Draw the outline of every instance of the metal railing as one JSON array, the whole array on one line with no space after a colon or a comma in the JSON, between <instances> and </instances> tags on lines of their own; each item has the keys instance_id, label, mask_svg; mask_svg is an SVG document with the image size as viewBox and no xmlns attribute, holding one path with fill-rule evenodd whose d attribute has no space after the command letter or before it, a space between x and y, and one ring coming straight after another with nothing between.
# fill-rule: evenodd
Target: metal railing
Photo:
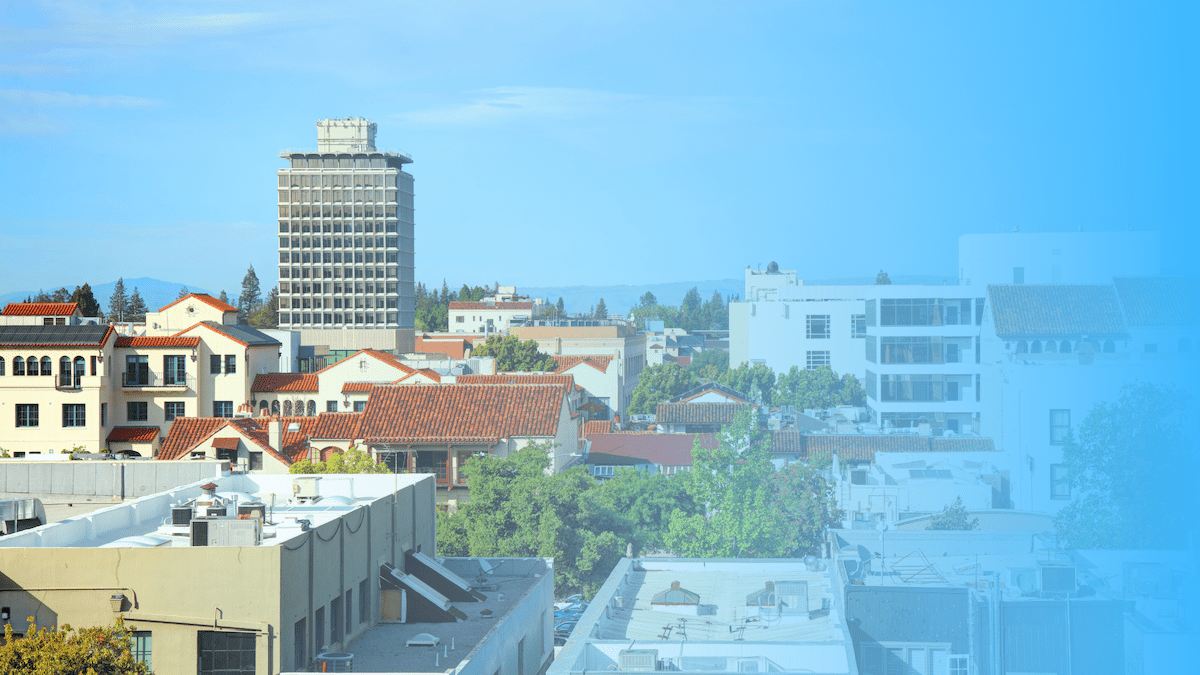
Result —
<instances>
[{"instance_id":1,"label":"metal railing","mask_svg":"<svg viewBox=\"0 0 1200 675\"><path fill-rule=\"evenodd\" d=\"M55 375L55 388L59 390L76 390L81 389L81 384L82 376L74 377L69 374L65 375Z\"/></svg>"},{"instance_id":2,"label":"metal railing","mask_svg":"<svg viewBox=\"0 0 1200 675\"><path fill-rule=\"evenodd\" d=\"M179 376L173 375L165 376L161 374L150 372L146 374L127 372L122 373L122 387L127 388L194 388L195 378L190 375Z\"/></svg>"}]
</instances>

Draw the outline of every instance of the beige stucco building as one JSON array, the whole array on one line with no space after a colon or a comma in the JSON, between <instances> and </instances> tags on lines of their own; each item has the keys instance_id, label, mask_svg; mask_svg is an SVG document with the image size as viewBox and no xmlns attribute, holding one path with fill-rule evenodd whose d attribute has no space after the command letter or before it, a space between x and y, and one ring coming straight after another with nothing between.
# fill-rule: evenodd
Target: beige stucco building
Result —
<instances>
[{"instance_id":1,"label":"beige stucco building","mask_svg":"<svg viewBox=\"0 0 1200 675\"><path fill-rule=\"evenodd\" d=\"M577 381L595 398L608 398L607 407L611 413L624 415L630 397L646 364L646 339L637 334L632 324L607 322L611 325L593 326L529 326L512 328L509 333L523 340L535 340L541 352L556 357L614 357L616 384L612 384L607 365L601 382L597 380L590 372L573 364L568 368L559 367L559 371L574 375Z\"/></svg>"},{"instance_id":2,"label":"beige stucco building","mask_svg":"<svg viewBox=\"0 0 1200 675\"><path fill-rule=\"evenodd\" d=\"M370 635L386 619L384 628L458 636L459 672L486 675L534 675L549 658L553 569L544 561L533 564L518 593L498 594L475 582L484 573L477 559L446 561L468 580L433 558L436 541L433 478L425 475L289 476L233 475L190 485L0 538L0 566L6 579L0 597L15 631L22 634L31 615L39 625L110 626L119 615L134 628L139 655L158 673L200 673L252 672L263 675L310 670L321 652L382 649ZM413 664L423 665L434 660L429 649L409 649ZM485 607L496 619L483 622L466 611ZM205 517L211 507L231 515ZM359 656L370 663L373 652Z\"/></svg>"}]
</instances>

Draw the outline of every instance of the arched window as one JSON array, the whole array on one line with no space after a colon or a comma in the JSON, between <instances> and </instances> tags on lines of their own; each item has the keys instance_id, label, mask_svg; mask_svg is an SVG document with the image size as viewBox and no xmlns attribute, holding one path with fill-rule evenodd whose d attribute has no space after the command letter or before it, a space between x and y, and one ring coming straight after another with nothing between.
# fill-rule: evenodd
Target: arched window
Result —
<instances>
[{"instance_id":1,"label":"arched window","mask_svg":"<svg viewBox=\"0 0 1200 675\"><path fill-rule=\"evenodd\" d=\"M1180 338L1178 345L1178 351L1182 353L1186 353L1191 351L1191 341L1187 336ZM0 358L0 375L3 375L3 360Z\"/></svg>"},{"instance_id":2,"label":"arched window","mask_svg":"<svg viewBox=\"0 0 1200 675\"><path fill-rule=\"evenodd\" d=\"M271 401L271 414L275 415L279 415L280 411L280 405L278 400Z\"/></svg>"},{"instance_id":3,"label":"arched window","mask_svg":"<svg viewBox=\"0 0 1200 675\"><path fill-rule=\"evenodd\" d=\"M3 357L0 357L0 376L4 376L5 374L5 361Z\"/></svg>"},{"instance_id":4,"label":"arched window","mask_svg":"<svg viewBox=\"0 0 1200 675\"><path fill-rule=\"evenodd\" d=\"M1063 340L1060 346L1060 353L1064 353L1064 354L1072 352L1071 343L1067 340Z\"/></svg>"},{"instance_id":5,"label":"arched window","mask_svg":"<svg viewBox=\"0 0 1200 675\"><path fill-rule=\"evenodd\" d=\"M1057 353L1057 346L1056 341L1050 340L1046 342L1045 349L1045 353Z\"/></svg>"},{"instance_id":6,"label":"arched window","mask_svg":"<svg viewBox=\"0 0 1200 675\"><path fill-rule=\"evenodd\" d=\"M77 387L81 386L82 379L85 374L85 359L81 356L76 356L73 362L74 369L73 378L74 385Z\"/></svg>"},{"instance_id":7,"label":"arched window","mask_svg":"<svg viewBox=\"0 0 1200 675\"><path fill-rule=\"evenodd\" d=\"M1103 353L1115 353L1115 343L1111 340L1106 340L1103 345Z\"/></svg>"},{"instance_id":8,"label":"arched window","mask_svg":"<svg viewBox=\"0 0 1200 675\"><path fill-rule=\"evenodd\" d=\"M316 404L315 400L309 400L307 403L307 416L311 417L316 415Z\"/></svg>"},{"instance_id":9,"label":"arched window","mask_svg":"<svg viewBox=\"0 0 1200 675\"><path fill-rule=\"evenodd\" d=\"M53 376L52 367L52 360L47 356L41 358L40 365L40 376Z\"/></svg>"},{"instance_id":10,"label":"arched window","mask_svg":"<svg viewBox=\"0 0 1200 675\"><path fill-rule=\"evenodd\" d=\"M60 373L59 382L60 386L71 386L71 363L69 358L64 356L60 360Z\"/></svg>"},{"instance_id":11,"label":"arched window","mask_svg":"<svg viewBox=\"0 0 1200 675\"><path fill-rule=\"evenodd\" d=\"M1031 343L1030 353L1042 353L1042 346L1041 341L1036 340Z\"/></svg>"},{"instance_id":12,"label":"arched window","mask_svg":"<svg viewBox=\"0 0 1200 675\"><path fill-rule=\"evenodd\" d=\"M265 400L259 401L260 414L266 414L269 410L269 402Z\"/></svg>"},{"instance_id":13,"label":"arched window","mask_svg":"<svg viewBox=\"0 0 1200 675\"><path fill-rule=\"evenodd\" d=\"M13 375L16 376L25 375L25 363L23 357L13 357Z\"/></svg>"},{"instance_id":14,"label":"arched window","mask_svg":"<svg viewBox=\"0 0 1200 675\"><path fill-rule=\"evenodd\" d=\"M283 416L291 416L293 407L291 400L285 400L283 404Z\"/></svg>"},{"instance_id":15,"label":"arched window","mask_svg":"<svg viewBox=\"0 0 1200 675\"><path fill-rule=\"evenodd\" d=\"M1028 344L1023 339L1017 343L1016 348L1016 353L1028 353Z\"/></svg>"},{"instance_id":16,"label":"arched window","mask_svg":"<svg viewBox=\"0 0 1200 675\"><path fill-rule=\"evenodd\" d=\"M31 356L26 359L26 376L38 376L39 374L38 358Z\"/></svg>"}]
</instances>

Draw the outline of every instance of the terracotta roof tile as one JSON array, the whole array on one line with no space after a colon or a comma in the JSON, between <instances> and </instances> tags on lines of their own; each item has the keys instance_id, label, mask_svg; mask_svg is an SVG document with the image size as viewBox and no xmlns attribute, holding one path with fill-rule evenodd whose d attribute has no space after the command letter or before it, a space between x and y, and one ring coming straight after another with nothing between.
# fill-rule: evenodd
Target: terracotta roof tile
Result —
<instances>
[{"instance_id":1,"label":"terracotta roof tile","mask_svg":"<svg viewBox=\"0 0 1200 675\"><path fill-rule=\"evenodd\" d=\"M573 376L567 375L527 374L521 373L504 373L493 375L464 375L457 378L457 384L532 384L536 385L549 384L561 386L568 392L575 386Z\"/></svg>"},{"instance_id":2,"label":"terracotta roof tile","mask_svg":"<svg viewBox=\"0 0 1200 675\"><path fill-rule=\"evenodd\" d=\"M1127 331L1115 288L1109 285L988 285L988 294L996 335L1001 336L1063 336L1086 335L1125 335Z\"/></svg>"},{"instance_id":3,"label":"terracotta roof tile","mask_svg":"<svg viewBox=\"0 0 1200 675\"><path fill-rule=\"evenodd\" d=\"M199 337L131 337L124 336L116 338L115 347L140 348L196 348L200 342Z\"/></svg>"},{"instance_id":4,"label":"terracotta roof tile","mask_svg":"<svg viewBox=\"0 0 1200 675\"><path fill-rule=\"evenodd\" d=\"M369 393L374 387L387 383L365 382L348 382L343 384L341 391L343 393Z\"/></svg>"},{"instance_id":5,"label":"terracotta roof tile","mask_svg":"<svg viewBox=\"0 0 1200 675\"><path fill-rule=\"evenodd\" d=\"M460 385L451 386L433 385L397 385L381 386L372 391L367 403L360 432L369 443L492 442L508 437L553 437L556 433L564 397L563 388L556 386L498 385Z\"/></svg>"},{"instance_id":6,"label":"terracotta roof tile","mask_svg":"<svg viewBox=\"0 0 1200 675\"><path fill-rule=\"evenodd\" d=\"M710 449L719 447L715 434L668 434L646 433L623 433L621 434L603 434L591 437L591 452L635 458L666 466L690 466L693 460L691 452L697 439L703 447Z\"/></svg>"},{"instance_id":7,"label":"terracotta roof tile","mask_svg":"<svg viewBox=\"0 0 1200 675\"><path fill-rule=\"evenodd\" d=\"M587 438L599 434L610 434L612 430L612 422L609 420L593 420L582 423L580 431L580 438Z\"/></svg>"},{"instance_id":8,"label":"terracotta roof tile","mask_svg":"<svg viewBox=\"0 0 1200 675\"><path fill-rule=\"evenodd\" d=\"M740 411L752 407L751 404L731 403L661 403L657 405L655 422L659 424L728 424L732 422L736 414Z\"/></svg>"},{"instance_id":9,"label":"terracotta roof tile","mask_svg":"<svg viewBox=\"0 0 1200 675\"><path fill-rule=\"evenodd\" d=\"M8 303L0 314L8 316L71 316L78 310L78 303L42 303L32 302L30 303Z\"/></svg>"},{"instance_id":10,"label":"terracotta roof tile","mask_svg":"<svg viewBox=\"0 0 1200 675\"><path fill-rule=\"evenodd\" d=\"M1200 287L1200 279L1189 277L1160 276L1156 277L1114 277L1114 285L1129 325L1144 326L1196 326L1197 318L1190 306Z\"/></svg>"},{"instance_id":11,"label":"terracotta roof tile","mask_svg":"<svg viewBox=\"0 0 1200 675\"><path fill-rule=\"evenodd\" d=\"M319 391L318 375L311 373L273 373L271 374L261 374L256 376L251 388L252 392L315 392Z\"/></svg>"},{"instance_id":12,"label":"terracotta roof tile","mask_svg":"<svg viewBox=\"0 0 1200 675\"><path fill-rule=\"evenodd\" d=\"M189 299L194 299L224 312L238 312L237 308L214 297L206 294L192 293L161 308L159 311L164 311L173 306Z\"/></svg>"},{"instance_id":13,"label":"terracotta roof tile","mask_svg":"<svg viewBox=\"0 0 1200 675\"><path fill-rule=\"evenodd\" d=\"M533 310L533 302L497 302L493 303L477 302L461 302L455 301L449 303L449 310Z\"/></svg>"},{"instance_id":14,"label":"terracotta roof tile","mask_svg":"<svg viewBox=\"0 0 1200 675\"><path fill-rule=\"evenodd\" d=\"M158 438L160 434L160 427L117 426L109 433L106 440L110 442L152 442Z\"/></svg>"},{"instance_id":15,"label":"terracotta roof tile","mask_svg":"<svg viewBox=\"0 0 1200 675\"><path fill-rule=\"evenodd\" d=\"M158 459L172 460L184 457L194 448L228 423L230 419L226 418L181 417L175 419L172 423L167 436L163 441L157 456Z\"/></svg>"},{"instance_id":16,"label":"terracotta roof tile","mask_svg":"<svg viewBox=\"0 0 1200 675\"><path fill-rule=\"evenodd\" d=\"M359 433L363 416L363 413L334 412L328 412L318 415L317 423L313 430L312 435L313 439L330 440L355 440L359 438Z\"/></svg>"},{"instance_id":17,"label":"terracotta roof tile","mask_svg":"<svg viewBox=\"0 0 1200 675\"><path fill-rule=\"evenodd\" d=\"M715 393L732 402L743 403L748 403L750 402L743 393L721 384L713 382L696 387L666 401L668 403L686 403L691 401L710 392Z\"/></svg>"},{"instance_id":18,"label":"terracotta roof tile","mask_svg":"<svg viewBox=\"0 0 1200 675\"><path fill-rule=\"evenodd\" d=\"M452 359L462 359L472 347L472 343L464 339L438 339L423 335L416 337L414 349L417 353L430 354L443 354Z\"/></svg>"},{"instance_id":19,"label":"terracotta roof tile","mask_svg":"<svg viewBox=\"0 0 1200 675\"><path fill-rule=\"evenodd\" d=\"M172 460L183 458L222 429L232 427L247 441L253 443L286 465L307 457L309 439L317 425L318 417L280 417L283 427L282 450L269 447L268 424L272 417L255 418L177 418L173 422L167 438L160 448L157 459ZM299 430L294 432L287 431L292 423L299 424Z\"/></svg>"},{"instance_id":20,"label":"terracotta roof tile","mask_svg":"<svg viewBox=\"0 0 1200 675\"><path fill-rule=\"evenodd\" d=\"M388 353L371 349L364 349L322 369L315 374L319 374L331 369L360 355L370 356L388 365L398 369L407 374L415 373L417 369L410 367L397 357Z\"/></svg>"},{"instance_id":21,"label":"terracotta roof tile","mask_svg":"<svg viewBox=\"0 0 1200 675\"><path fill-rule=\"evenodd\" d=\"M607 372L610 363L613 359L613 356L593 355L551 355L551 358L558 364L557 371L561 373L582 363L589 365L601 372Z\"/></svg>"}]
</instances>

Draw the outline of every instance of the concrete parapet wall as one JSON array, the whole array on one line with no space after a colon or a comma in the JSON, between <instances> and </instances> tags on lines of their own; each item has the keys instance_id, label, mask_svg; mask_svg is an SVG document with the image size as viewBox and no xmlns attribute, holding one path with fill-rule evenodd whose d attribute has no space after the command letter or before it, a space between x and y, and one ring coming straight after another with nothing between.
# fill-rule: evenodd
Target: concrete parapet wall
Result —
<instances>
[{"instance_id":1,"label":"concrete parapet wall","mask_svg":"<svg viewBox=\"0 0 1200 675\"><path fill-rule=\"evenodd\" d=\"M113 497L126 499L141 497L170 490L206 478L218 477L229 472L229 462L217 461L163 462L149 461L51 461L30 462L22 460L0 460L0 493L12 495Z\"/></svg>"}]
</instances>

